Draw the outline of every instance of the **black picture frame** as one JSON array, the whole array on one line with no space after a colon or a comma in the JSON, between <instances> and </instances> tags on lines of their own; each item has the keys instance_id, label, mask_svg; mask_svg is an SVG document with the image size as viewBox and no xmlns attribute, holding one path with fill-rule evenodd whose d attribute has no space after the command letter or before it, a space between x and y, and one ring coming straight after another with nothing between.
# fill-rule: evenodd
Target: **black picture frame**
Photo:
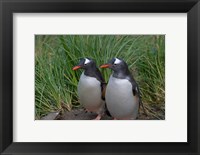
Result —
<instances>
[{"instance_id":1,"label":"black picture frame","mask_svg":"<svg viewBox=\"0 0 200 155\"><path fill-rule=\"evenodd\" d=\"M0 0L0 152L3 154L78 154L112 154L152 154L192 154L200 154L200 97L198 95L200 87L200 83L198 79L200 78L200 53L199 55L200 44L199 40L200 34L200 4L199 0L81 0L4 0ZM187 76L188 110L188 143L53 143L55 142L49 143L19 143L13 142L13 63L13 13L49 13L78 12L80 13L87 12L93 13L98 12L126 13L131 12L140 13L187 13L187 22L188 47L187 52L188 56L187 60L188 60L187 68L188 72Z\"/></svg>"}]
</instances>

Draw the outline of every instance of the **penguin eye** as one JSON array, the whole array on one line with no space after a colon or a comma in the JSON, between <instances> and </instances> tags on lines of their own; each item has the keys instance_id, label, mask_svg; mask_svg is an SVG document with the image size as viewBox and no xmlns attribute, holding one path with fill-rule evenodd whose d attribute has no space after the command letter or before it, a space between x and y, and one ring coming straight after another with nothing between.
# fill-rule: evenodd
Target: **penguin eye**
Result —
<instances>
[{"instance_id":1,"label":"penguin eye","mask_svg":"<svg viewBox=\"0 0 200 155\"><path fill-rule=\"evenodd\" d=\"M115 67L117 64L114 64Z\"/></svg>"}]
</instances>

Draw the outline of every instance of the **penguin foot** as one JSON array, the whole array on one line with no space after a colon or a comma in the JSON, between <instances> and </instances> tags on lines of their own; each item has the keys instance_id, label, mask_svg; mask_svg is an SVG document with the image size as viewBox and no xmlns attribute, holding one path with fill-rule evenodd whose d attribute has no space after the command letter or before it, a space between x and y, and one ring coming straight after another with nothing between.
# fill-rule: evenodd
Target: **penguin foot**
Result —
<instances>
[{"instance_id":1,"label":"penguin foot","mask_svg":"<svg viewBox=\"0 0 200 155\"><path fill-rule=\"evenodd\" d=\"M113 120L117 120L115 117Z\"/></svg>"},{"instance_id":2,"label":"penguin foot","mask_svg":"<svg viewBox=\"0 0 200 155\"><path fill-rule=\"evenodd\" d=\"M100 120L101 119L101 115L96 115L98 116L94 119L92 120Z\"/></svg>"},{"instance_id":3,"label":"penguin foot","mask_svg":"<svg viewBox=\"0 0 200 155\"><path fill-rule=\"evenodd\" d=\"M87 109L85 109L85 113L91 112Z\"/></svg>"}]
</instances>

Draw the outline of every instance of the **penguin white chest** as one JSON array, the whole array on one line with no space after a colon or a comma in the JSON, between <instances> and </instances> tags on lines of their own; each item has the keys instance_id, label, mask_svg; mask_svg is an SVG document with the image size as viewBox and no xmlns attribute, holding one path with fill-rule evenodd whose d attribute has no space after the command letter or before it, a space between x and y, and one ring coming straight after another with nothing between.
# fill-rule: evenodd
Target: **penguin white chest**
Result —
<instances>
[{"instance_id":1,"label":"penguin white chest","mask_svg":"<svg viewBox=\"0 0 200 155\"><path fill-rule=\"evenodd\" d=\"M134 120L137 116L139 104L139 100L137 96L133 96L132 88L132 84L126 79L119 79L112 76L111 76L108 83L106 91L106 102L108 109L112 116L118 119L134 118Z\"/></svg>"},{"instance_id":2,"label":"penguin white chest","mask_svg":"<svg viewBox=\"0 0 200 155\"><path fill-rule=\"evenodd\" d=\"M93 77L87 76L83 73L82 74L79 81L78 86L78 94L80 101L81 104L87 109L94 112L98 111L98 110L102 104L101 93L101 84L97 79Z\"/></svg>"}]
</instances>

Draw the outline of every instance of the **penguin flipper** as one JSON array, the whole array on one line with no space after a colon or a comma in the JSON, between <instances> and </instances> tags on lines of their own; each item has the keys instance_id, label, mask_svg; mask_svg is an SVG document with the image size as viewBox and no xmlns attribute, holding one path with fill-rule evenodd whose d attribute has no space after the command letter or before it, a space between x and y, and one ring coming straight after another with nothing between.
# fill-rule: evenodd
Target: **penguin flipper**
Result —
<instances>
[{"instance_id":1,"label":"penguin flipper","mask_svg":"<svg viewBox=\"0 0 200 155\"><path fill-rule=\"evenodd\" d=\"M102 96L102 100L106 101L105 100L105 96L107 83L101 83ZM106 102L105 105L105 114L109 116L110 117L112 117L107 107Z\"/></svg>"},{"instance_id":2,"label":"penguin flipper","mask_svg":"<svg viewBox=\"0 0 200 155\"><path fill-rule=\"evenodd\" d=\"M105 96L106 88L107 84L105 83L101 83L101 96L102 100L106 101L105 100Z\"/></svg>"},{"instance_id":3,"label":"penguin flipper","mask_svg":"<svg viewBox=\"0 0 200 155\"><path fill-rule=\"evenodd\" d=\"M134 87L132 89L134 97L136 94L139 98L139 107L138 112L141 106L142 108L144 113L147 117L147 114L142 101L140 91L137 85L133 85L132 83L132 87Z\"/></svg>"}]
</instances>

